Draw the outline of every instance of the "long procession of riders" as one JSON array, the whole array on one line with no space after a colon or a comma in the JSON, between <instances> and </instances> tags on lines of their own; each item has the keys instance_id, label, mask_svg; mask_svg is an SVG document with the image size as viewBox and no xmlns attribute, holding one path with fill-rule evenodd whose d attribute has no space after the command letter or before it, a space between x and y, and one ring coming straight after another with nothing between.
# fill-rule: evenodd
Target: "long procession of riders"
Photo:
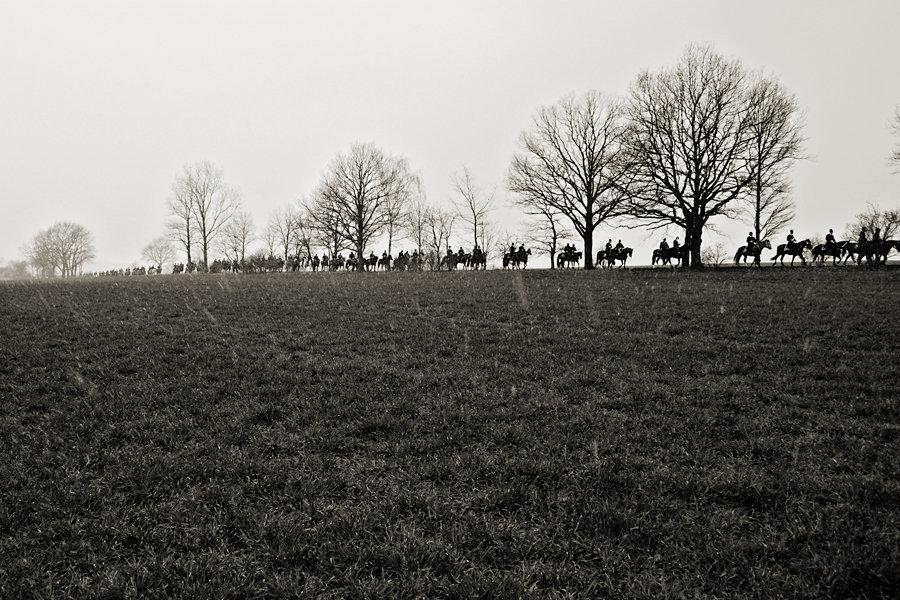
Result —
<instances>
[{"instance_id":1,"label":"long procession of riders","mask_svg":"<svg viewBox=\"0 0 900 600\"><path fill-rule=\"evenodd\" d=\"M341 251L334 254L296 254L283 258L261 254L238 260L217 259L211 263L208 272L260 273L312 271L383 271L486 270L488 263L488 254L476 244L468 253L461 245L455 253L448 245L445 255L439 257L432 251L401 251L394 257L387 249L379 256L372 252L361 260L352 251L345 257ZM790 257L790 266L798 258L801 265L818 264L845 265L849 262L858 266L884 266L892 251L900 252L900 239L882 239L880 227L873 228L870 239L868 228L863 226L856 240L837 240L831 228L823 242L814 244L809 238L797 240L791 228L784 243L773 246L771 239L757 239L751 231L744 244L737 249L733 261L734 265L761 266L765 250L775 250L775 255L770 260L774 266L786 266L783 259ZM651 266L678 268L686 264L688 249L676 236L670 244L665 237L652 252ZM634 251L619 240L615 245L610 238L597 253L592 265L596 268L625 268ZM527 267L532 251L523 244L512 244L502 255L501 264L503 269L521 269ZM580 268L584 254L574 244L566 243L553 260L555 268L575 269ZM163 273L161 265L108 271L94 275L154 275ZM174 263L171 273L175 274L204 272L202 264L191 263Z\"/></svg>"}]
</instances>

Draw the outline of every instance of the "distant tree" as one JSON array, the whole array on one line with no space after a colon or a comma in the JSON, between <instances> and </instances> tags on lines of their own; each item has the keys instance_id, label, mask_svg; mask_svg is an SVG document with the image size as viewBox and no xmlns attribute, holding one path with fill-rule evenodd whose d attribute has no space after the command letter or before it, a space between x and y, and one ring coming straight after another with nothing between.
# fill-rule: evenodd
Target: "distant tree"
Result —
<instances>
[{"instance_id":1,"label":"distant tree","mask_svg":"<svg viewBox=\"0 0 900 600\"><path fill-rule=\"evenodd\" d=\"M412 183L410 199L406 206L406 213L402 223L406 229L407 237L413 241L419 253L422 253L428 242L428 215L430 208L427 202L425 192L420 178L416 177Z\"/></svg>"},{"instance_id":2,"label":"distant tree","mask_svg":"<svg viewBox=\"0 0 900 600\"><path fill-rule=\"evenodd\" d=\"M404 159L392 157L370 144L357 144L352 146L349 153L339 155L329 166L323 175L311 214L318 227L327 230L330 237L341 239L354 249L358 256L364 256L365 249L373 239L385 230L390 219L389 215L399 201L410 196L413 178Z\"/></svg>"},{"instance_id":3,"label":"distant tree","mask_svg":"<svg viewBox=\"0 0 900 600\"><path fill-rule=\"evenodd\" d=\"M10 261L8 264L0 265L0 280L15 280L26 279L31 276L28 270L28 262L24 260Z\"/></svg>"},{"instance_id":4,"label":"distant tree","mask_svg":"<svg viewBox=\"0 0 900 600\"><path fill-rule=\"evenodd\" d=\"M299 259L305 258L311 259L313 252L313 248L316 232L313 221L309 213L305 208L294 211L294 225L292 239L293 255Z\"/></svg>"},{"instance_id":5,"label":"distant tree","mask_svg":"<svg viewBox=\"0 0 900 600\"><path fill-rule=\"evenodd\" d=\"M164 263L172 262L175 257L175 249L172 245L171 241L165 237L160 237L155 239L142 249L142 258L147 261L157 266L157 268L161 273Z\"/></svg>"},{"instance_id":6,"label":"distant tree","mask_svg":"<svg viewBox=\"0 0 900 600\"><path fill-rule=\"evenodd\" d=\"M473 245L479 245L481 231L479 227L485 220L487 214L491 209L493 204L494 192L486 193L480 190L475 183L468 168L464 166L463 175L454 174L453 178L454 188L457 195L455 203L458 218L472 227Z\"/></svg>"},{"instance_id":7,"label":"distant tree","mask_svg":"<svg viewBox=\"0 0 900 600\"><path fill-rule=\"evenodd\" d=\"M497 227L491 222L487 220L483 220L479 228L479 233L478 244L484 255L486 263L495 255L495 250L496 244L499 234Z\"/></svg>"},{"instance_id":8,"label":"distant tree","mask_svg":"<svg viewBox=\"0 0 900 600\"><path fill-rule=\"evenodd\" d=\"M703 265L720 266L728 259L728 250L723 242L718 242L715 244L704 248L702 252Z\"/></svg>"},{"instance_id":9,"label":"distant tree","mask_svg":"<svg viewBox=\"0 0 900 600\"><path fill-rule=\"evenodd\" d=\"M426 227L431 248L435 255L438 262L436 266L440 269L440 259L446 254L446 250L449 249L453 226L456 218L456 215L440 207L433 206L429 208L425 215L425 219Z\"/></svg>"},{"instance_id":10,"label":"distant tree","mask_svg":"<svg viewBox=\"0 0 900 600\"><path fill-rule=\"evenodd\" d=\"M246 256L248 246L254 239L254 228L252 216L247 211L242 211L234 214L232 218L225 224L222 230L219 242L224 255L230 260L234 261L243 262Z\"/></svg>"},{"instance_id":11,"label":"distant tree","mask_svg":"<svg viewBox=\"0 0 900 600\"><path fill-rule=\"evenodd\" d=\"M237 189L229 186L224 182L222 171L206 161L190 165L185 165L173 185L174 198L170 205L170 210L178 224L177 234L187 250L189 263L192 240L195 236L201 250L203 270L209 270L209 253L219 235L240 204L240 194Z\"/></svg>"},{"instance_id":12,"label":"distant tree","mask_svg":"<svg viewBox=\"0 0 900 600\"><path fill-rule=\"evenodd\" d=\"M551 270L556 268L556 257L558 250L558 242L573 235L570 229L566 228L563 215L558 211L554 209L552 205L536 203L527 208L527 213L536 217L526 232L527 239L549 254Z\"/></svg>"},{"instance_id":13,"label":"distant tree","mask_svg":"<svg viewBox=\"0 0 900 600\"><path fill-rule=\"evenodd\" d=\"M171 188L172 194L168 202L170 219L167 224L170 239L178 244L184 249L187 264L191 264L193 260L192 253L193 247L196 242L196 225L193 215L193 197L190 188L182 184L180 177L173 184Z\"/></svg>"},{"instance_id":14,"label":"distant tree","mask_svg":"<svg viewBox=\"0 0 900 600\"><path fill-rule=\"evenodd\" d=\"M747 202L741 208L749 217L757 240L771 238L794 219L793 201L790 196L789 172L795 161L803 158L803 124L796 98L774 79L758 76L749 89L748 109L749 113L748 130L750 141L747 166L753 174Z\"/></svg>"},{"instance_id":15,"label":"distant tree","mask_svg":"<svg viewBox=\"0 0 900 600\"><path fill-rule=\"evenodd\" d=\"M620 105L598 92L589 92L580 98L568 97L553 106L541 108L535 118L532 129L522 134L520 141L521 150L515 155L508 176L508 187L517 197L517 204L534 207L547 206L566 217L583 240L585 269L593 268L592 252L594 231L604 222L620 215L624 197L622 192L624 175L619 160L620 147L625 129Z\"/></svg>"},{"instance_id":16,"label":"distant tree","mask_svg":"<svg viewBox=\"0 0 900 600\"><path fill-rule=\"evenodd\" d=\"M889 159L894 168L894 173L900 173L900 140L891 155ZM900 138L900 104L895 110L895 113L890 123L890 129Z\"/></svg>"},{"instance_id":17,"label":"distant tree","mask_svg":"<svg viewBox=\"0 0 900 600\"><path fill-rule=\"evenodd\" d=\"M58 274L63 277L71 277L81 273L84 264L96 257L91 234L83 226L68 222L59 222L35 236L27 250L27 254L29 261L41 276L50 277Z\"/></svg>"},{"instance_id":18,"label":"distant tree","mask_svg":"<svg viewBox=\"0 0 900 600\"><path fill-rule=\"evenodd\" d=\"M707 47L689 46L675 68L641 73L632 86L627 111L629 122L623 156L628 178L629 214L651 228L663 228L672 225L684 230L689 266L702 267L701 247L704 229L710 219L717 216L735 216L735 207L750 195L755 183L761 181L764 187L778 188L779 175L796 154L799 135L792 102L776 85L767 90L755 86L739 61L727 60ZM756 156L754 130L776 138L766 140L763 146L774 151L772 155ZM765 105L779 99L786 101L780 112ZM771 169L767 177L757 177L765 163ZM780 115L781 128L777 127L779 120L765 117L773 113Z\"/></svg>"},{"instance_id":19,"label":"distant tree","mask_svg":"<svg viewBox=\"0 0 900 600\"><path fill-rule=\"evenodd\" d=\"M865 211L857 214L853 222L847 225L844 232L846 237L850 240L857 240L862 227L866 227L870 239L875 229L879 227L882 240L893 239L900 231L900 208L883 210L872 203L868 203Z\"/></svg>"},{"instance_id":20,"label":"distant tree","mask_svg":"<svg viewBox=\"0 0 900 600\"><path fill-rule=\"evenodd\" d=\"M273 248L277 248L280 253L283 260L287 263L296 233L296 229L298 222L298 210L289 206L277 210L272 214L267 227L267 237L272 240L270 249L270 254L274 254Z\"/></svg>"}]
</instances>

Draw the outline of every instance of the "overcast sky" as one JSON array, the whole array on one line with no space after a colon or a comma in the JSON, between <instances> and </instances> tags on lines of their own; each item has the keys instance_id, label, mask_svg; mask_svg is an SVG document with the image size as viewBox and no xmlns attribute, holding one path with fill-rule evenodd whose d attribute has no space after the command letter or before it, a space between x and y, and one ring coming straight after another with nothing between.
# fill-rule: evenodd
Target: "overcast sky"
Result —
<instances>
[{"instance_id":1,"label":"overcast sky","mask_svg":"<svg viewBox=\"0 0 900 600\"><path fill-rule=\"evenodd\" d=\"M13 261L35 234L62 219L82 224L93 234L98 257L87 270L142 264L141 248L164 231L170 186L183 165L206 159L223 169L226 182L241 188L245 206L261 230L273 212L311 192L328 162L355 142L372 142L389 153L404 156L423 177L429 201L449 203L453 195L451 176L467 165L480 186L496 190L497 205L509 204L504 179L518 139L539 107L592 88L623 97L639 71L673 66L689 43L709 44L720 53L778 77L806 111L807 151L815 158L794 168L795 230L800 238L842 229L870 201L884 208L900 206L900 175L892 175L886 159L898 141L886 126L900 98L900 1L601 1L301 1L91 0L71 1L11 0L0 6L0 194L4 209L0 227L0 260ZM598 233L597 240L614 237L635 248L639 262L646 262L660 235L622 229ZM720 229L731 248L739 245L749 227L722 222ZM491 219L510 232L518 227L516 212L499 209Z\"/></svg>"}]
</instances>

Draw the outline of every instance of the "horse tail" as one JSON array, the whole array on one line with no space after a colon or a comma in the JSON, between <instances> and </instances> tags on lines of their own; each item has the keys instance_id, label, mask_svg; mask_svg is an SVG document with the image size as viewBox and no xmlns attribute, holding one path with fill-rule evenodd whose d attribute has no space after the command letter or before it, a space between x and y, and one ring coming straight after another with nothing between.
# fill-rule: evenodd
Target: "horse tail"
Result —
<instances>
[{"instance_id":1,"label":"horse tail","mask_svg":"<svg viewBox=\"0 0 900 600\"><path fill-rule=\"evenodd\" d=\"M734 257L734 263L737 265L742 254L743 247L742 247L737 250L737 251Z\"/></svg>"}]
</instances>

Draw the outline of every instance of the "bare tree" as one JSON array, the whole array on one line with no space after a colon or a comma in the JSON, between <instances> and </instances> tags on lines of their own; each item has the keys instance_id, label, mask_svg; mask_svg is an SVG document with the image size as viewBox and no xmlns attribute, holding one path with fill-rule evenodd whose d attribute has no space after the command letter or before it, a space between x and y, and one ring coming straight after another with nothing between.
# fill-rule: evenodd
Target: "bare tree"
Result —
<instances>
[{"instance_id":1,"label":"bare tree","mask_svg":"<svg viewBox=\"0 0 900 600\"><path fill-rule=\"evenodd\" d=\"M385 229L389 221L389 208L402 199L409 197L412 178L405 160L389 156L379 149L369 144L355 144L348 154L341 154L333 161L324 174L320 186L315 207L311 214L320 227L327 225L333 235L342 239L356 251L358 257L362 257L370 241Z\"/></svg>"},{"instance_id":2,"label":"bare tree","mask_svg":"<svg viewBox=\"0 0 900 600\"><path fill-rule=\"evenodd\" d=\"M296 209L289 206L275 211L271 217L267 229L267 234L272 240L272 246L278 248L282 255L283 259L287 265L291 248L292 247L298 220Z\"/></svg>"},{"instance_id":3,"label":"bare tree","mask_svg":"<svg viewBox=\"0 0 900 600\"><path fill-rule=\"evenodd\" d=\"M491 222L487 220L483 220L480 225L479 232L478 244L484 255L485 261L485 266L495 253L494 249L499 235L497 227Z\"/></svg>"},{"instance_id":4,"label":"bare tree","mask_svg":"<svg viewBox=\"0 0 900 600\"><path fill-rule=\"evenodd\" d=\"M187 250L190 263L191 238L194 234L201 248L203 269L208 270L210 249L218 236L239 205L241 196L236 189L226 185L223 180L222 171L207 161L185 166L173 185L175 199L169 206L179 223L179 234ZM187 215L183 210L189 208Z\"/></svg>"},{"instance_id":5,"label":"bare tree","mask_svg":"<svg viewBox=\"0 0 900 600\"><path fill-rule=\"evenodd\" d=\"M519 204L551 207L567 218L583 241L585 252L584 268L593 268L592 253L594 231L604 222L621 214L623 173L618 160L624 127L619 104L598 92L589 92L580 98L568 97L553 106L541 108L534 120L532 129L521 136L521 150L513 159L508 178L508 188L517 195Z\"/></svg>"},{"instance_id":6,"label":"bare tree","mask_svg":"<svg viewBox=\"0 0 900 600\"><path fill-rule=\"evenodd\" d=\"M195 240L196 225L193 218L191 190L178 178L172 185L172 194L168 203L169 213L171 217L167 224L170 239L183 247L186 255L186 261L189 265L192 261L192 251Z\"/></svg>"},{"instance_id":7,"label":"bare tree","mask_svg":"<svg viewBox=\"0 0 900 600\"><path fill-rule=\"evenodd\" d=\"M895 173L900 173L900 141L890 156L889 161L893 165ZM900 137L900 106L899 104L889 125L893 133Z\"/></svg>"},{"instance_id":8,"label":"bare tree","mask_svg":"<svg viewBox=\"0 0 900 600\"><path fill-rule=\"evenodd\" d=\"M310 260L313 254L313 246L316 233L313 221L309 213L305 208L302 208L294 212L294 224L292 242L295 257L299 260L303 259Z\"/></svg>"},{"instance_id":9,"label":"bare tree","mask_svg":"<svg viewBox=\"0 0 900 600\"><path fill-rule=\"evenodd\" d=\"M455 204L457 209L457 216L472 227L473 241L474 245L479 246L480 232L479 225L483 223L487 214L491 209L493 204L494 192L487 194L478 189L468 168L464 167L462 176L455 174L453 178L454 187L457 194L457 200Z\"/></svg>"},{"instance_id":10,"label":"bare tree","mask_svg":"<svg viewBox=\"0 0 900 600\"><path fill-rule=\"evenodd\" d=\"M254 239L254 228L252 216L247 211L242 211L237 213L226 223L222 229L220 241L221 248L226 258L233 261L244 262L248 246Z\"/></svg>"},{"instance_id":11,"label":"bare tree","mask_svg":"<svg viewBox=\"0 0 900 600\"><path fill-rule=\"evenodd\" d=\"M887 209L883 210L871 203L867 203L866 210L856 215L855 220L847 226L844 232L848 239L853 240L857 239L862 228L866 228L870 237L876 228L880 229L880 233L882 240L887 240L892 238L900 232L900 208L896 209Z\"/></svg>"},{"instance_id":12,"label":"bare tree","mask_svg":"<svg viewBox=\"0 0 900 600\"><path fill-rule=\"evenodd\" d=\"M543 250L548 252L550 259L550 269L556 269L556 256L558 249L558 241L569 237L573 234L565 225L563 221L563 215L549 204L535 204L527 208L527 213L536 217L526 232L527 238Z\"/></svg>"},{"instance_id":13,"label":"bare tree","mask_svg":"<svg viewBox=\"0 0 900 600\"><path fill-rule=\"evenodd\" d=\"M674 225L685 230L685 244L691 266L702 267L701 249L703 231L708 220L719 215L733 216L732 203L745 197L756 179L755 169L750 166L753 116L757 113L751 109L748 78L740 62L727 60L706 47L689 46L675 68L664 69L656 73L642 72L632 86L628 107L629 127L624 146L628 178L629 213L654 229Z\"/></svg>"},{"instance_id":14,"label":"bare tree","mask_svg":"<svg viewBox=\"0 0 900 600\"><path fill-rule=\"evenodd\" d=\"M777 232L787 226L794 218L793 201L789 194L790 190L789 172L795 161L803 158L803 124L796 98L775 80L759 76L751 88L748 106L749 114L748 130L750 141L747 167L754 174L746 204L741 207L754 227L755 239L761 240L773 237Z\"/></svg>"},{"instance_id":15,"label":"bare tree","mask_svg":"<svg viewBox=\"0 0 900 600\"><path fill-rule=\"evenodd\" d=\"M61 277L71 277L81 273L84 264L96 257L91 234L83 226L69 222L59 222L35 236L27 250L28 259L41 276L50 277L54 276L58 273Z\"/></svg>"},{"instance_id":16,"label":"bare tree","mask_svg":"<svg viewBox=\"0 0 900 600\"><path fill-rule=\"evenodd\" d=\"M165 237L160 237L153 240L146 246L142 250L142 258L156 265L159 271L162 272L163 264L174 260L175 256L175 249L169 239Z\"/></svg>"},{"instance_id":17,"label":"bare tree","mask_svg":"<svg viewBox=\"0 0 900 600\"><path fill-rule=\"evenodd\" d=\"M439 271L441 258L449 248L453 225L456 217L454 214L440 207L430 207L425 214L425 220L428 237L431 247L437 261L436 265Z\"/></svg>"},{"instance_id":18,"label":"bare tree","mask_svg":"<svg viewBox=\"0 0 900 600\"><path fill-rule=\"evenodd\" d=\"M421 254L428 241L428 215L430 207L428 206L424 189L420 178L416 177L412 183L410 199L406 206L406 214L403 220L407 235L414 243L418 252Z\"/></svg>"}]
</instances>

